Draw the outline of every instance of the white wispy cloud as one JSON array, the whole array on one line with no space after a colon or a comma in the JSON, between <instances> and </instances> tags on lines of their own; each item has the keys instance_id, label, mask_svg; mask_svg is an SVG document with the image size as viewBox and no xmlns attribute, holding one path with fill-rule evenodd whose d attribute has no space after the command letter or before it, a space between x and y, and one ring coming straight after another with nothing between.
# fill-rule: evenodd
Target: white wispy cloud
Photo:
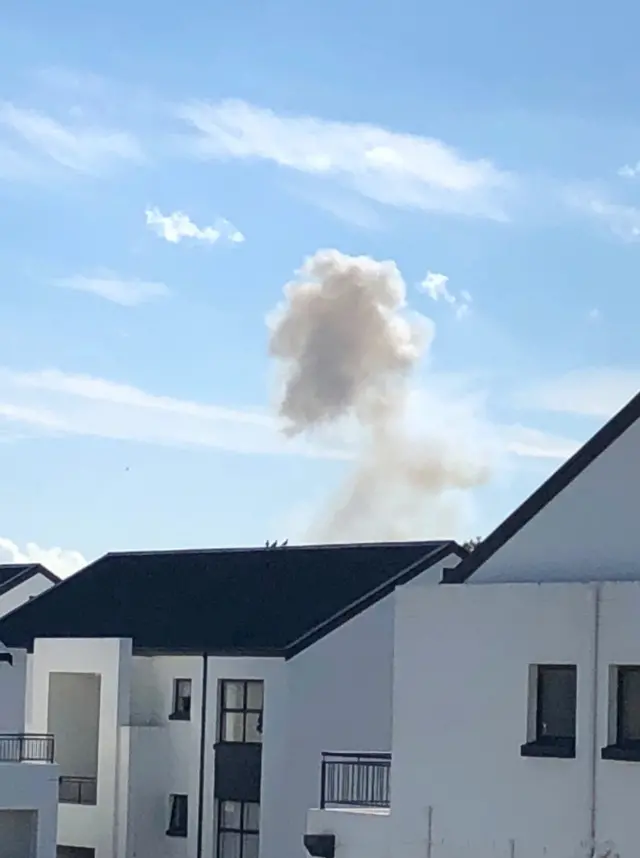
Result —
<instances>
[{"instance_id":1,"label":"white wispy cloud","mask_svg":"<svg viewBox=\"0 0 640 858\"><path fill-rule=\"evenodd\" d=\"M529 427L515 424L503 428L503 435L507 450L514 455L537 459L565 460L576 452L581 445L577 440L555 435Z\"/></svg>"},{"instance_id":2,"label":"white wispy cloud","mask_svg":"<svg viewBox=\"0 0 640 858\"><path fill-rule=\"evenodd\" d=\"M587 369L571 372L559 377L543 381L521 392L517 398L518 404L530 408L562 413L574 414L588 417L609 419L640 391L640 370L606 367Z\"/></svg>"},{"instance_id":3,"label":"white wispy cloud","mask_svg":"<svg viewBox=\"0 0 640 858\"><path fill-rule=\"evenodd\" d=\"M180 106L177 114L197 131L196 135L187 141L191 149L199 157L217 159L258 159L271 162L281 167L343 182L364 196L392 206L459 213L505 220L506 216L503 203L504 193L512 188L513 178L486 159L468 159L441 140L393 131L371 124L330 121L318 117L282 115L240 100L225 100L215 103L196 101Z\"/></svg>"},{"instance_id":4,"label":"white wispy cloud","mask_svg":"<svg viewBox=\"0 0 640 858\"><path fill-rule=\"evenodd\" d=\"M134 386L87 375L66 373L53 369L29 372L0 367L0 425L17 426L33 435L57 436L74 435L169 446L207 448L247 454L286 455L349 460L358 441L356 436L335 434L320 437L313 443L282 438L279 423L266 411L253 408L230 408L151 393ZM411 424L416 431L436 436L443 431L456 432L461 445L472 444L488 456L505 453L529 457L563 458L571 442L563 446L542 431L493 425L484 412L482 397L467 395L434 380L428 390L417 390L412 397Z\"/></svg>"},{"instance_id":5,"label":"white wispy cloud","mask_svg":"<svg viewBox=\"0 0 640 858\"><path fill-rule=\"evenodd\" d=\"M616 236L626 242L635 242L640 240L640 208L631 205L614 202L601 195L592 194L588 191L571 189L565 192L564 197L565 202L574 212L600 223Z\"/></svg>"},{"instance_id":6,"label":"white wispy cloud","mask_svg":"<svg viewBox=\"0 0 640 858\"><path fill-rule=\"evenodd\" d=\"M453 308L457 318L461 318L469 313L472 301L472 297L468 291L462 290L458 296L449 288L449 277L443 274L428 271L426 276L419 286L430 298L436 302L442 300Z\"/></svg>"},{"instance_id":7,"label":"white wispy cloud","mask_svg":"<svg viewBox=\"0 0 640 858\"><path fill-rule=\"evenodd\" d=\"M0 564L11 563L21 564L26 563L39 563L62 578L67 577L86 565L87 561L79 551L72 549L66 549L58 547L44 548L32 542L27 543L22 549L15 542L5 537L0 537Z\"/></svg>"},{"instance_id":8,"label":"white wispy cloud","mask_svg":"<svg viewBox=\"0 0 640 858\"><path fill-rule=\"evenodd\" d=\"M145 281L137 279L124 279L112 274L107 273L93 276L77 275L72 277L55 279L52 284L62 288L89 293L123 306L132 307L168 296L171 292L163 282Z\"/></svg>"},{"instance_id":9,"label":"white wispy cloud","mask_svg":"<svg viewBox=\"0 0 640 858\"><path fill-rule=\"evenodd\" d=\"M226 219L218 218L213 226L198 227L185 212L176 211L168 215L163 215L158 208L150 208L145 210L146 224L160 237L171 243L178 243L185 238L210 244L214 244L221 240L228 241L232 243L241 243L245 241L245 236Z\"/></svg>"},{"instance_id":10,"label":"white wispy cloud","mask_svg":"<svg viewBox=\"0 0 640 858\"><path fill-rule=\"evenodd\" d=\"M635 164L628 164L621 167L618 171L618 176L625 178L636 178L640 173L640 161L636 161Z\"/></svg>"},{"instance_id":11,"label":"white wispy cloud","mask_svg":"<svg viewBox=\"0 0 640 858\"><path fill-rule=\"evenodd\" d=\"M269 415L255 409L229 408L149 393L134 386L81 374L69 374L53 369L28 373L0 368L0 417L11 423L28 427L35 434L77 435L172 446L192 446L224 450L231 452L339 458L350 457L344 450L303 443L291 443L282 438L277 422Z\"/></svg>"},{"instance_id":12,"label":"white wispy cloud","mask_svg":"<svg viewBox=\"0 0 640 858\"><path fill-rule=\"evenodd\" d=\"M11 101L0 102L0 126L4 133L4 139L0 140L0 147L11 153L34 171L52 163L67 170L84 174L99 174L118 162L142 160L143 156L141 146L135 137L128 132L103 128L78 122L63 122L36 110L16 106ZM23 172L19 170L16 178L20 178ZM7 175L7 171L3 169L3 175Z\"/></svg>"}]
</instances>

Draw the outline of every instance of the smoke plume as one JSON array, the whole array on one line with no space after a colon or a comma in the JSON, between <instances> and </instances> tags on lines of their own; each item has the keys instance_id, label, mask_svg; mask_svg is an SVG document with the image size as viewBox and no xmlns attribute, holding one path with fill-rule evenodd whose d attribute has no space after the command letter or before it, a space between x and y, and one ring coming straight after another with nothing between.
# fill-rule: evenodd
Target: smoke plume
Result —
<instances>
[{"instance_id":1,"label":"smoke plume","mask_svg":"<svg viewBox=\"0 0 640 858\"><path fill-rule=\"evenodd\" d=\"M408 386L414 369L432 340L434 325L427 319L407 311L405 282L395 263L345 255L335 250L322 250L306 260L296 279L284 286L285 301L270 318L270 353L282 371L283 386L278 411L287 435L313 434L320 429L356 421L359 443L354 466L341 490L315 528L313 537L335 541L424 537L438 528L450 527L460 504L455 492L482 483L488 475L485 467L464 456L442 437L414 437L407 427Z\"/></svg>"}]
</instances>

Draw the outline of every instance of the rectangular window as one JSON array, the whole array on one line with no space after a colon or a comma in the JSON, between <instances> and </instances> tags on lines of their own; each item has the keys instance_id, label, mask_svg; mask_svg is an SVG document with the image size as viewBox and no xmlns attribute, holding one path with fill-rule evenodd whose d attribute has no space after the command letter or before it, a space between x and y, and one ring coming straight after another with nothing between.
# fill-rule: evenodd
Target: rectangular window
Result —
<instances>
[{"instance_id":1,"label":"rectangular window","mask_svg":"<svg viewBox=\"0 0 640 858\"><path fill-rule=\"evenodd\" d=\"M577 669L575 665L535 665L531 674L530 699L530 732L529 741L520 749L523 756L575 757L577 685Z\"/></svg>"},{"instance_id":2,"label":"rectangular window","mask_svg":"<svg viewBox=\"0 0 640 858\"><path fill-rule=\"evenodd\" d=\"M259 846L259 833L260 807L259 803L232 801L219 801L217 811L217 858L258 858Z\"/></svg>"},{"instance_id":3,"label":"rectangular window","mask_svg":"<svg viewBox=\"0 0 640 858\"><path fill-rule=\"evenodd\" d=\"M263 682L256 680L222 680L220 687L221 706L220 711L219 737L221 742L252 743L262 743L263 697Z\"/></svg>"},{"instance_id":4,"label":"rectangular window","mask_svg":"<svg viewBox=\"0 0 640 858\"><path fill-rule=\"evenodd\" d=\"M170 799L169 826L166 832L167 836L178 837L187 837L188 827L188 796L180 794L171 794Z\"/></svg>"},{"instance_id":5,"label":"rectangular window","mask_svg":"<svg viewBox=\"0 0 640 858\"><path fill-rule=\"evenodd\" d=\"M621 747L640 747L640 667L625 667L618 667L617 676L617 729L616 744Z\"/></svg>"},{"instance_id":6,"label":"rectangular window","mask_svg":"<svg viewBox=\"0 0 640 858\"><path fill-rule=\"evenodd\" d=\"M190 720L191 714L191 705L192 683L191 679L174 679L173 704L173 710L169 717L170 720Z\"/></svg>"}]
</instances>

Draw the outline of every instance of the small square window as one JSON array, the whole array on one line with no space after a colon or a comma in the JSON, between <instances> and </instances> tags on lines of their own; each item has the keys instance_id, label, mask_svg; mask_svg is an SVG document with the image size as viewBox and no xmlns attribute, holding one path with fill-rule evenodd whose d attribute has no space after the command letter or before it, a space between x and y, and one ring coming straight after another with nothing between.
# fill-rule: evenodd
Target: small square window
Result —
<instances>
[{"instance_id":1,"label":"small square window","mask_svg":"<svg viewBox=\"0 0 640 858\"><path fill-rule=\"evenodd\" d=\"M167 836L178 837L187 837L188 827L188 796L180 794L172 794L170 797L170 807L169 826L166 832Z\"/></svg>"},{"instance_id":2,"label":"small square window","mask_svg":"<svg viewBox=\"0 0 640 858\"><path fill-rule=\"evenodd\" d=\"M538 665L533 668L530 687L530 732L529 741L520 748L522 756L575 757L576 729L577 669L575 665Z\"/></svg>"},{"instance_id":3,"label":"small square window","mask_svg":"<svg viewBox=\"0 0 640 858\"><path fill-rule=\"evenodd\" d=\"M173 710L169 717L170 720L190 720L191 714L191 706L192 684L191 679L174 679Z\"/></svg>"}]
</instances>

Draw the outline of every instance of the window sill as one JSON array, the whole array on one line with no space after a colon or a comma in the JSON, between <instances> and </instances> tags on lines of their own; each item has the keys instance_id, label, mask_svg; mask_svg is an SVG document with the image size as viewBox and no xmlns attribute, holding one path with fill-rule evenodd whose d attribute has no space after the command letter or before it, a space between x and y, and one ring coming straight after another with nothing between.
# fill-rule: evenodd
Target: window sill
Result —
<instances>
[{"instance_id":1,"label":"window sill","mask_svg":"<svg viewBox=\"0 0 640 858\"><path fill-rule=\"evenodd\" d=\"M520 749L521 757L544 758L573 759L576 755L575 740L566 739L555 742L539 742L535 741L523 744Z\"/></svg>"},{"instance_id":2,"label":"window sill","mask_svg":"<svg viewBox=\"0 0 640 858\"><path fill-rule=\"evenodd\" d=\"M636 747L616 745L610 745L601 749L601 757L603 760L640 762L640 746Z\"/></svg>"},{"instance_id":3,"label":"window sill","mask_svg":"<svg viewBox=\"0 0 640 858\"><path fill-rule=\"evenodd\" d=\"M191 721L190 714L191 713L174 712L168 716L168 720L173 721Z\"/></svg>"},{"instance_id":4,"label":"window sill","mask_svg":"<svg viewBox=\"0 0 640 858\"><path fill-rule=\"evenodd\" d=\"M166 836L173 837L177 837L186 838L187 834L186 830L180 829L168 829L166 832Z\"/></svg>"}]
</instances>

